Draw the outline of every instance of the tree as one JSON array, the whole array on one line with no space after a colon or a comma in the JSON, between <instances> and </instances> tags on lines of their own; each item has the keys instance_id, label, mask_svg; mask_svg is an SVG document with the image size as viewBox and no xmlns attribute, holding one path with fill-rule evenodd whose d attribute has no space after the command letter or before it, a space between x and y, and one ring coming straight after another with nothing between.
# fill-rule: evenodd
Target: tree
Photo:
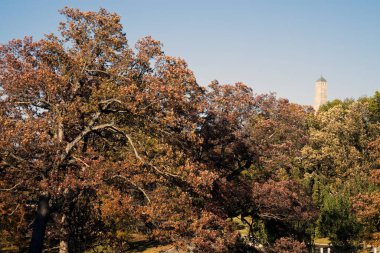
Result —
<instances>
[{"instance_id":1,"label":"tree","mask_svg":"<svg viewBox=\"0 0 380 253\"><path fill-rule=\"evenodd\" d=\"M338 193L335 195L327 195L324 199L324 201L319 221L319 230L321 234L329 237L335 247L340 247L347 248L353 245L354 243L359 237L361 230L361 224L360 224L351 210L351 206L349 200L347 196L344 196L344 193Z\"/></svg>"},{"instance_id":2,"label":"tree","mask_svg":"<svg viewBox=\"0 0 380 253\"><path fill-rule=\"evenodd\" d=\"M219 85L216 80L209 85L209 90L206 94L206 99L204 119L200 129L200 134L203 140L199 154L200 160L206 162L212 167L225 170L218 173L223 173L230 181L237 176L244 170L248 169L252 163L254 153L250 154L244 141L245 137L243 129L247 123L249 118L254 112L257 107L254 99L253 90L241 82L234 85Z\"/></svg>"},{"instance_id":3,"label":"tree","mask_svg":"<svg viewBox=\"0 0 380 253\"><path fill-rule=\"evenodd\" d=\"M205 89L198 85L194 75L183 59L165 55L160 42L148 36L139 40L133 49L129 46L118 15L101 9L97 12L84 12L67 7L60 12L68 19L60 27L60 35L51 34L36 42L29 37L0 45L0 181L0 235L15 240L21 252L27 250L26 238L31 237L30 252L41 252L44 248L59 247L61 252L82 252L98 246L121 252L132 249L132 236L137 233L149 242L157 242L196 252L243 252L261 242L282 252L305 252L304 242L311 239L310 230L320 210L318 231L329 236L338 244L350 244L362 228L368 233L378 231L378 188L379 148L378 95L356 101L335 101L315 114L311 108L291 103L272 94L255 95L252 89L242 83L220 85L216 80ZM240 236L233 222L238 216L249 231L249 237ZM336 217L343 219L342 223L336 223ZM258 237L265 232L265 239Z\"/></svg>"},{"instance_id":4,"label":"tree","mask_svg":"<svg viewBox=\"0 0 380 253\"><path fill-rule=\"evenodd\" d=\"M376 91L374 95L372 97L366 98L365 97L364 101L368 102L368 108L370 115L370 120L373 122L380 122L380 92L378 91Z\"/></svg>"},{"instance_id":5,"label":"tree","mask_svg":"<svg viewBox=\"0 0 380 253\"><path fill-rule=\"evenodd\" d=\"M355 102L355 100L351 98L352 99L346 99L342 100L338 99L335 99L324 104L320 106L319 110L317 111L322 112L323 112L327 111L336 106L340 106L344 108L344 109L348 109L351 104Z\"/></svg>"},{"instance_id":6,"label":"tree","mask_svg":"<svg viewBox=\"0 0 380 253\"><path fill-rule=\"evenodd\" d=\"M369 214L371 208L377 209L375 205L371 204L376 194L373 190L373 186L368 179L376 165L377 155L375 150L379 132L378 123L372 120L373 112L369 108L371 98L362 98L357 101L347 100L325 108L317 113L311 125L309 143L302 150L303 165L312 183L310 185L313 190L313 198L321 209L320 216L317 226L317 235L322 236L329 236L336 246L347 247L351 244L355 244L364 230L367 234L376 231L365 223L365 213ZM362 212L358 209L366 209L366 202L369 210ZM372 215L376 216L376 212Z\"/></svg>"},{"instance_id":7,"label":"tree","mask_svg":"<svg viewBox=\"0 0 380 253\"><path fill-rule=\"evenodd\" d=\"M289 103L286 99L278 99L273 95L253 95L251 90L240 84L219 86L216 82L211 85L211 91L207 95L209 106L206 113L205 122L201 129L204 142L202 146L203 156L209 167L213 167L220 176L214 183L213 194L213 203L222 208L220 212L230 218L240 217L249 230L249 234L252 239L258 230L257 225L263 221L275 224L280 226L284 234L292 234L297 233L293 221L303 221L305 225L315 218L314 210L306 194L298 184L292 181L286 182L293 176L297 166L297 158L300 154L300 150L307 142L308 116L312 114L308 108ZM274 207L275 211L269 209L274 196L285 199L290 198L294 195L299 196L301 201L294 205L290 199L289 206ZM301 213L293 211L297 204L309 217L304 219ZM270 232L271 238L277 238L282 233L274 230ZM286 178L279 178L281 169L285 169ZM281 190L277 190L281 185L288 190L282 194ZM277 211L285 216L280 219L277 215ZM270 177L281 182L267 181ZM298 217L293 219L288 216L293 214ZM300 234L305 234L302 227ZM273 187L273 195L269 194ZM264 188L269 192L261 192ZM273 220L267 216L273 215Z\"/></svg>"},{"instance_id":8,"label":"tree","mask_svg":"<svg viewBox=\"0 0 380 253\"><path fill-rule=\"evenodd\" d=\"M294 239L286 237L277 239L272 250L272 252L287 253L304 253L308 252L305 244L294 240Z\"/></svg>"},{"instance_id":9,"label":"tree","mask_svg":"<svg viewBox=\"0 0 380 253\"><path fill-rule=\"evenodd\" d=\"M300 151L308 142L308 131L309 119L312 114L311 108L305 107L291 103L285 99L278 99L273 95L259 95L254 98L258 106L256 112L251 114L248 122L245 128L245 142L249 149L249 153L254 154L256 158L255 161L254 172L257 176L257 180L264 180L277 177L277 180L284 180L291 176L296 176L295 170L301 167L299 164ZM282 172L285 172L285 178L280 178Z\"/></svg>"},{"instance_id":10,"label":"tree","mask_svg":"<svg viewBox=\"0 0 380 253\"><path fill-rule=\"evenodd\" d=\"M341 106L336 106L325 112L321 112L316 115L316 121L310 131L310 143L302 149L302 153L304 165L310 172L314 171L329 177L335 178L338 174L340 178L345 178L356 173L360 173L361 169L366 166L369 154L368 145L376 135L376 131L367 119L368 112L366 106L358 102L352 104L347 111Z\"/></svg>"},{"instance_id":11,"label":"tree","mask_svg":"<svg viewBox=\"0 0 380 253\"><path fill-rule=\"evenodd\" d=\"M380 170L378 169L379 163L379 139L378 139L370 144L371 153L374 160L374 168L370 170L368 178L366 184L366 188L361 192L356 195L351 197L352 207L359 221L363 224L364 228L364 238L370 243L374 245L380 245L380 242L378 238L373 238L372 233L380 232Z\"/></svg>"},{"instance_id":12,"label":"tree","mask_svg":"<svg viewBox=\"0 0 380 253\"><path fill-rule=\"evenodd\" d=\"M317 217L317 212L313 206L311 197L306 193L302 186L291 180L275 182L271 180L264 183L254 183L252 190L252 200L253 204L251 216L255 218L263 220L265 224L270 237L269 239L273 242L282 237L292 236L297 238L302 241L308 239L306 235L306 226L314 221Z\"/></svg>"},{"instance_id":13,"label":"tree","mask_svg":"<svg viewBox=\"0 0 380 253\"><path fill-rule=\"evenodd\" d=\"M33 211L38 203L33 232L31 252L41 252L45 234L48 234L47 244L55 245L59 240L61 250L65 251L77 244L86 249L102 238L116 246L124 242L114 242L119 228L116 224L127 224L130 230L146 231L152 238L174 241L179 238L187 238L193 222L199 215L200 206L193 205L192 197L205 198L215 175L193 159L187 148L191 143L199 143L199 139L195 133L201 120L203 91L182 59L164 56L159 42L147 37L137 42L135 51L129 48L118 16L102 9L98 12L82 12L76 9L66 8L60 12L67 17L67 22L60 25L61 36L50 35L36 43L30 38L12 41L0 47L0 81L2 89L1 110L1 121L4 126L1 130L1 161L3 196L6 201L5 212L10 213L14 208L25 225L31 221Z\"/></svg>"}]
</instances>

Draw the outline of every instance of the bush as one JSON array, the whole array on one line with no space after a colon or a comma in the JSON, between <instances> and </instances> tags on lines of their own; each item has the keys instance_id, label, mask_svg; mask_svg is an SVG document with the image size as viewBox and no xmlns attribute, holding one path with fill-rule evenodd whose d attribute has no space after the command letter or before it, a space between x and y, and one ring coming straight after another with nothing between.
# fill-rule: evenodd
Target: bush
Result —
<instances>
[{"instance_id":1,"label":"bush","mask_svg":"<svg viewBox=\"0 0 380 253\"><path fill-rule=\"evenodd\" d=\"M273 246L273 248L269 250L269 252L278 253L306 253L308 252L305 243L297 241L291 238L287 237L283 237L279 239L278 239Z\"/></svg>"}]
</instances>

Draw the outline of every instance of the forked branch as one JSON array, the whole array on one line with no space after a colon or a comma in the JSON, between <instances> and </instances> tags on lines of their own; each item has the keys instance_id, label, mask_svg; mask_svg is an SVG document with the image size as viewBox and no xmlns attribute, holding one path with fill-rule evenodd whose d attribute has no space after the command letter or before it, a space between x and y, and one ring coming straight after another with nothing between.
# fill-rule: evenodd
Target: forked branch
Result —
<instances>
[{"instance_id":1,"label":"forked branch","mask_svg":"<svg viewBox=\"0 0 380 253\"><path fill-rule=\"evenodd\" d=\"M125 177L121 175L115 175L110 178L111 179L118 178L122 179L130 184L135 188L141 192L144 196L146 199L149 204L151 201L148 195L143 188L142 188L133 182L134 181L129 180Z\"/></svg>"}]
</instances>

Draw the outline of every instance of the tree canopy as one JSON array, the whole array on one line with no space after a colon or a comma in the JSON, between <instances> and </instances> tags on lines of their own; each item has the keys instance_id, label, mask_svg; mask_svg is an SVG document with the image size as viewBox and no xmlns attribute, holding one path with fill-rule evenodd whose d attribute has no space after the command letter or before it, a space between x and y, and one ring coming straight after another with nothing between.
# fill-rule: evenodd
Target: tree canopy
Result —
<instances>
[{"instance_id":1,"label":"tree canopy","mask_svg":"<svg viewBox=\"0 0 380 253\"><path fill-rule=\"evenodd\" d=\"M206 87L199 85L184 59L166 55L160 42L148 36L139 40L132 48L129 44L118 15L102 9L94 13L69 8L59 11L67 19L59 25L59 34L50 34L35 42L31 37L13 40L0 47L0 235L21 251L40 252L44 249L59 248L60 252L85 252L89 250L105 252L127 252L134 249L136 236L143 237L145 243L169 244L179 249L195 252L260 252L263 248L283 252L306 252L317 236L328 236L337 246L346 247L357 244L362 237L369 241L374 232L380 232L380 154L379 91L372 97L327 103L317 114L309 107L295 104L271 94L255 94L251 88L242 83L220 85L216 80Z\"/></svg>"}]
</instances>

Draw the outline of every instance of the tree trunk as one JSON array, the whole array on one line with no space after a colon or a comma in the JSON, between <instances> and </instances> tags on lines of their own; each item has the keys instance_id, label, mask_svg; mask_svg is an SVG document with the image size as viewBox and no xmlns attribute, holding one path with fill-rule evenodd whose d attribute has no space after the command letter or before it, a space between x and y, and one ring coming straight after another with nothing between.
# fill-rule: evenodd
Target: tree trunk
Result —
<instances>
[{"instance_id":1,"label":"tree trunk","mask_svg":"<svg viewBox=\"0 0 380 253\"><path fill-rule=\"evenodd\" d=\"M45 235L46 226L48 218L49 210L49 201L48 197L44 196L41 196L38 203L38 208L35 215L35 219L33 224L33 228L31 242L29 252L32 253L42 253L43 245L43 243Z\"/></svg>"},{"instance_id":2,"label":"tree trunk","mask_svg":"<svg viewBox=\"0 0 380 253\"><path fill-rule=\"evenodd\" d=\"M66 253L70 252L68 250L68 242L63 240L60 241L59 249L59 253Z\"/></svg>"},{"instance_id":3,"label":"tree trunk","mask_svg":"<svg viewBox=\"0 0 380 253\"><path fill-rule=\"evenodd\" d=\"M59 246L59 253L67 253L69 252L69 248L67 238L66 224L66 216L64 213L61 220L61 227L62 225L61 232L61 237L62 235L64 239L61 239Z\"/></svg>"},{"instance_id":4,"label":"tree trunk","mask_svg":"<svg viewBox=\"0 0 380 253\"><path fill-rule=\"evenodd\" d=\"M64 136L63 126L61 114L59 111L58 130L58 139L59 143L62 143ZM69 252L68 248L68 241L66 240L61 240L59 246L59 253L67 253ZM62 233L64 237L66 237L65 228L64 230L65 224L66 215L63 215L62 218L61 222L63 229ZM67 193L67 191L69 190L65 189L65 193Z\"/></svg>"}]
</instances>

